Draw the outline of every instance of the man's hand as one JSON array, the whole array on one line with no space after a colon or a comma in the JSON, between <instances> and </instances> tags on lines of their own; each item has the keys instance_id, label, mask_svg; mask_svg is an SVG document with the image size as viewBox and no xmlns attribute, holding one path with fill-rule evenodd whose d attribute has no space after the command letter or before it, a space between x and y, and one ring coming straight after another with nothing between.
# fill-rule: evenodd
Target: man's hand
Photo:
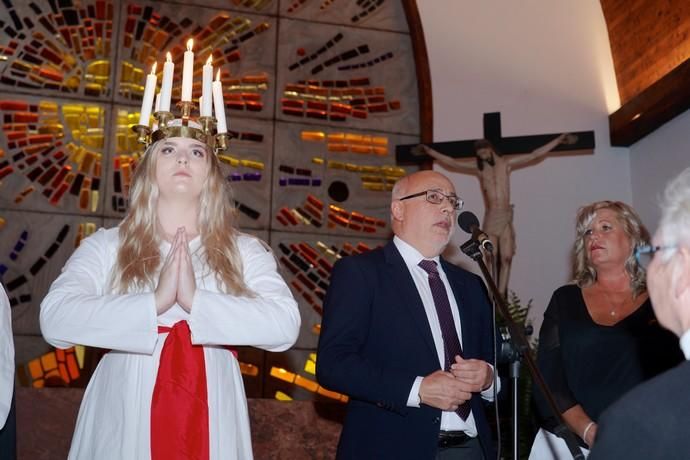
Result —
<instances>
[{"instance_id":1,"label":"man's hand","mask_svg":"<svg viewBox=\"0 0 690 460\"><path fill-rule=\"evenodd\" d=\"M455 363L451 365L451 372L454 377L460 381L468 385L469 391L473 392L481 392L490 386L493 381L493 372L491 367L485 361L474 359L465 360L459 356L455 356Z\"/></svg>"},{"instance_id":2,"label":"man's hand","mask_svg":"<svg viewBox=\"0 0 690 460\"><path fill-rule=\"evenodd\" d=\"M439 370L423 378L419 390L420 402L427 405L446 411L453 411L457 409L460 404L470 399L472 395L468 388L467 384L453 377L451 373Z\"/></svg>"}]
</instances>

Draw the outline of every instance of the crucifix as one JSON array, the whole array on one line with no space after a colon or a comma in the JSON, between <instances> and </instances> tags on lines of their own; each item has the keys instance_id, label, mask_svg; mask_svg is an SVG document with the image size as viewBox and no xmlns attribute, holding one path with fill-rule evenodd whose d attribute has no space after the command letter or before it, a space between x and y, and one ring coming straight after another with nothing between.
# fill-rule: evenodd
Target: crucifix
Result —
<instances>
[{"instance_id":1,"label":"crucifix","mask_svg":"<svg viewBox=\"0 0 690 460\"><path fill-rule=\"evenodd\" d=\"M482 227L496 247L497 268L487 256L487 266L492 267L498 274L496 283L502 295L506 296L512 260L515 253L515 235L513 227L513 206L510 202L510 174L512 170L533 164L541 160L550 152L591 153L595 147L593 131L508 137L503 137L501 131L500 112L484 113L483 125L484 129L484 139L479 139L423 144L400 145L396 147L396 159L399 164L422 164L434 159L452 171L478 176L485 204L484 222Z\"/></svg>"}]
</instances>

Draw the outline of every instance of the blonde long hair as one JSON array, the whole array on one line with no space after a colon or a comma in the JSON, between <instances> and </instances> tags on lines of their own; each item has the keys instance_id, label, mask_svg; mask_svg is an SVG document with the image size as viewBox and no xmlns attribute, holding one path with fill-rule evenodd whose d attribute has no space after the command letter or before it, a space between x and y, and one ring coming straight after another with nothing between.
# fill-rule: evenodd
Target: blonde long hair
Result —
<instances>
[{"instance_id":1,"label":"blonde long hair","mask_svg":"<svg viewBox=\"0 0 690 460\"><path fill-rule=\"evenodd\" d=\"M597 280L597 273L588 258L585 242L585 234L597 212L602 209L609 209L615 213L631 243L631 252L625 263L625 268L630 278L630 285L634 298L646 291L646 274L644 269L638 264L634 254L637 247L649 244L650 238L649 233L642 223L640 218L630 206L620 201L611 201L605 200L592 203L579 209L576 220L576 239L574 247L574 282L581 287L589 286Z\"/></svg>"},{"instance_id":2,"label":"blonde long hair","mask_svg":"<svg viewBox=\"0 0 690 460\"><path fill-rule=\"evenodd\" d=\"M161 255L159 250L160 238L158 229L157 206L159 190L156 180L156 159L161 141L150 145L138 163L133 175L129 196L130 200L128 212L119 227L119 245L116 264L113 271L112 286L118 292L142 291L148 288L154 290L156 285L155 275L158 271L161 264ZM253 295L243 280L243 267L237 244L238 231L236 227L237 213L234 203L232 190L222 173L218 157L207 148L209 167L208 175L200 195L198 224L206 267L214 272L220 288L226 292L237 295Z\"/></svg>"}]
</instances>

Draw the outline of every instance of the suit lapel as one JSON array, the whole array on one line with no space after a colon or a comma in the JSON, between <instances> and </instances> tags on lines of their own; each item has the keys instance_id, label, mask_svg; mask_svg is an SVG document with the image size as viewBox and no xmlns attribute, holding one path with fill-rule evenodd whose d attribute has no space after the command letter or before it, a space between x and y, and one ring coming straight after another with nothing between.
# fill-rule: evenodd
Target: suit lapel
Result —
<instances>
[{"instance_id":1,"label":"suit lapel","mask_svg":"<svg viewBox=\"0 0 690 460\"><path fill-rule=\"evenodd\" d=\"M400 300L398 303L404 306L412 317L419 330L420 334L433 356L437 357L436 349L427 316L422 302L413 279L402 257L391 240L384 248L385 259L390 268L390 272L394 286Z\"/></svg>"}]
</instances>

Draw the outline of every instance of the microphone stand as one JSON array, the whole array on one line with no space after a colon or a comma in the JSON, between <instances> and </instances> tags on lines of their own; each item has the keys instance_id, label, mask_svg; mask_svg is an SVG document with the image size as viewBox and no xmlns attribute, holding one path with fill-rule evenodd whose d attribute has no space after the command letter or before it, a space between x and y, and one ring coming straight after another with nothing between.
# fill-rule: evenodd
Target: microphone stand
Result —
<instances>
[{"instance_id":1,"label":"microphone stand","mask_svg":"<svg viewBox=\"0 0 690 460\"><path fill-rule=\"evenodd\" d=\"M584 460L584 455L580 449L574 434L568 429L556 405L555 401L533 359L530 353L530 347L522 329L513 321L506 304L484 262L479 242L474 233L472 238L461 245L460 249L477 263L495 300L495 304L499 312L504 319L509 333L512 346L515 351L510 374L513 381L513 449L514 459L518 460L518 433L517 424L518 406L517 402L518 398L518 381L520 365L519 361L523 358L532 377L547 401L551 411L558 423L554 431L556 435L563 438L574 460Z\"/></svg>"}]
</instances>

